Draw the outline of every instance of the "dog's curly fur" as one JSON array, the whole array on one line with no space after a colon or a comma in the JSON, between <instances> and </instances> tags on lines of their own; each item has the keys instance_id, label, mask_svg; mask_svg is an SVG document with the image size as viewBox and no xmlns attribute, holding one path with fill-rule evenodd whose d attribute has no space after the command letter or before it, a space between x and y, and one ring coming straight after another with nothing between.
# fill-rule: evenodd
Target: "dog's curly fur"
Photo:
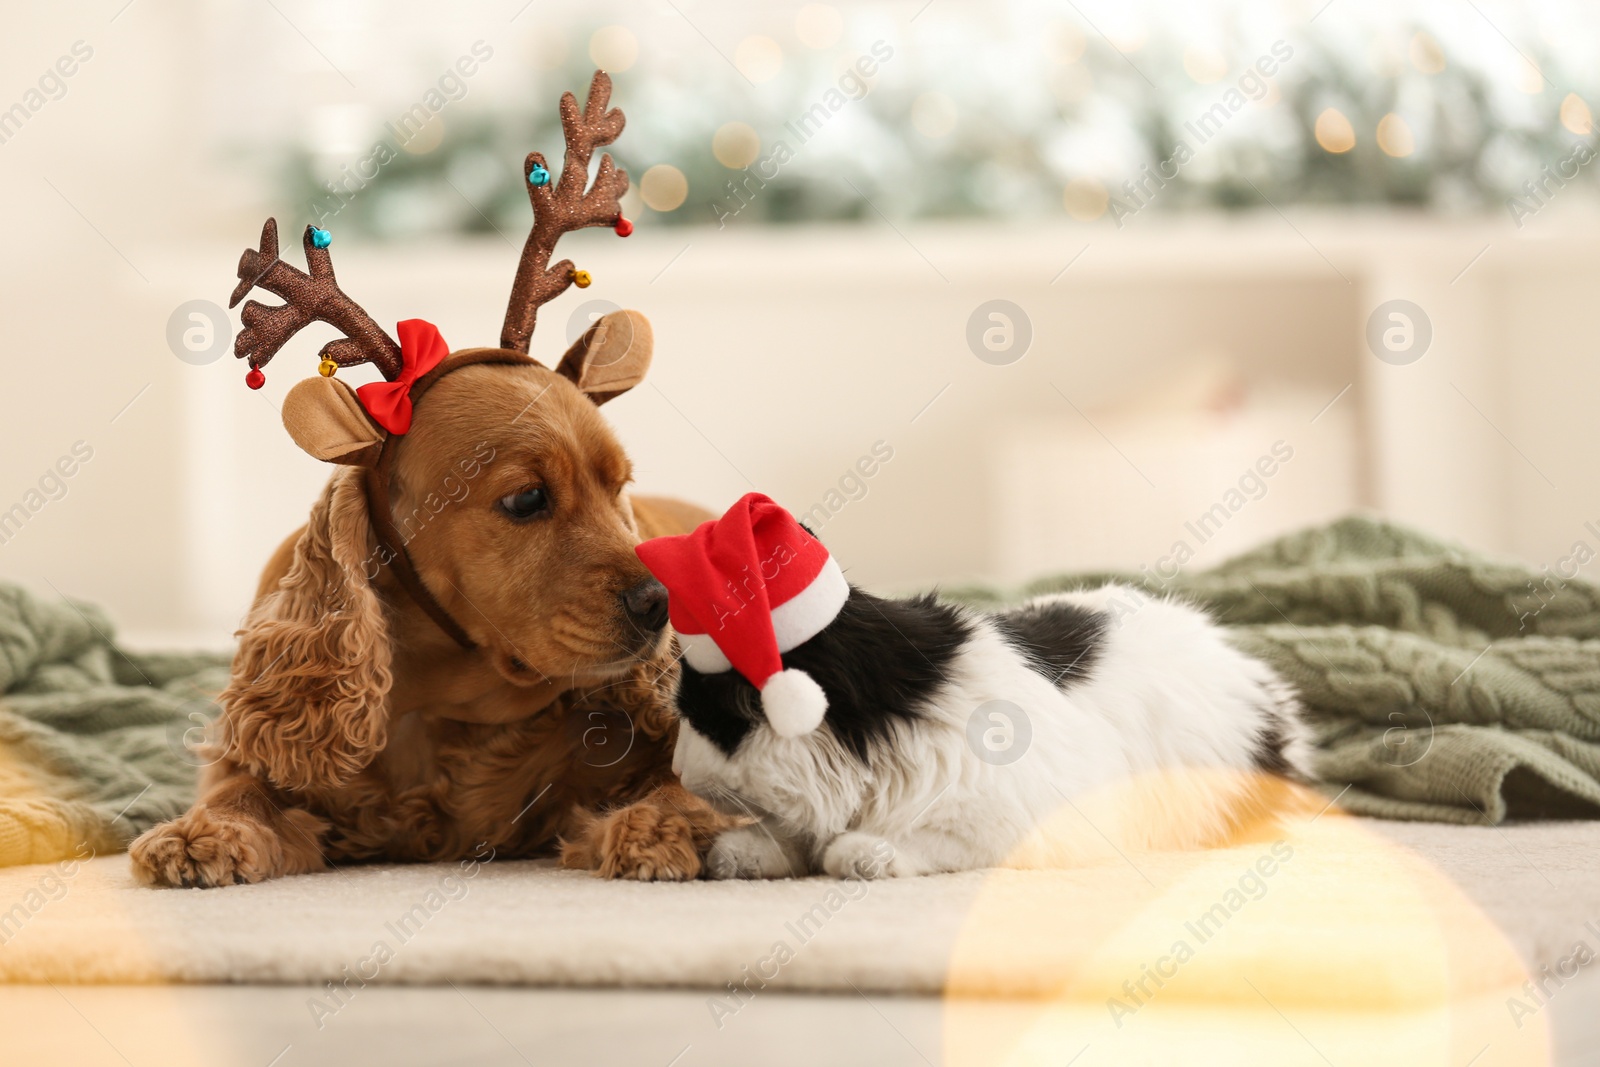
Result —
<instances>
[{"instance_id":1,"label":"dog's curly fur","mask_svg":"<svg viewBox=\"0 0 1600 1067\"><path fill-rule=\"evenodd\" d=\"M356 477L337 477L316 506L294 552L293 562L272 593L260 600L247 618L230 683L219 699L229 710L231 754L241 767L290 791L303 791L325 783L342 785L368 764L388 740L384 698L392 685L391 654L376 594L368 583L347 581L345 576L359 572L366 549L366 501Z\"/></svg>"},{"instance_id":2,"label":"dog's curly fur","mask_svg":"<svg viewBox=\"0 0 1600 1067\"><path fill-rule=\"evenodd\" d=\"M629 498L629 460L592 401L566 378L538 366L465 368L442 380L418 405L417 425L401 444L391 494L396 519L421 578L480 646L464 651L437 628L378 560L359 469L337 469L302 529L271 560L243 626L230 682L220 696L200 798L189 812L144 834L131 846L134 873L148 885L215 886L319 870L350 860L438 861L484 854L515 858L560 853L564 863L607 877L679 880L697 877L712 837L733 824L679 787L669 767L677 726L669 699L678 672L670 636L630 626L619 595L649 576L631 550L641 537L686 531L707 514L671 501ZM495 502L533 485L547 490L550 515L528 523L509 519Z\"/></svg>"}]
</instances>

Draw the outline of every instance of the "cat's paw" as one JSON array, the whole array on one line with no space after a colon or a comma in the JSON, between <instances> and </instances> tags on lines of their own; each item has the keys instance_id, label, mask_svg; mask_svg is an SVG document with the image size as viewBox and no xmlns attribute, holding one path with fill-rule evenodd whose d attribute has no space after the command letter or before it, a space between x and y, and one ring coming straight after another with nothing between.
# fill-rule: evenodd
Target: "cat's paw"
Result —
<instances>
[{"instance_id":1,"label":"cat's paw","mask_svg":"<svg viewBox=\"0 0 1600 1067\"><path fill-rule=\"evenodd\" d=\"M911 876L921 873L917 866L885 839L868 833L854 831L841 834L828 843L822 854L822 867L827 874L835 878L870 879Z\"/></svg>"},{"instance_id":2,"label":"cat's paw","mask_svg":"<svg viewBox=\"0 0 1600 1067\"><path fill-rule=\"evenodd\" d=\"M714 841L706 859L706 870L710 878L725 879L790 878L807 873L797 869L789 854L765 828L757 825L738 828L721 834Z\"/></svg>"}]
</instances>

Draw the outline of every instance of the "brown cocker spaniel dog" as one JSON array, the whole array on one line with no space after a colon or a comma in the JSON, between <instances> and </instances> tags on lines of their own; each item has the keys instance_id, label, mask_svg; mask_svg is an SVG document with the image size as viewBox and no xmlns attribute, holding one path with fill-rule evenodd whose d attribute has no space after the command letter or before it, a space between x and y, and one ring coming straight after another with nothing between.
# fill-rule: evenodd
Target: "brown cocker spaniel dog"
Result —
<instances>
[{"instance_id":1,"label":"brown cocker spaniel dog","mask_svg":"<svg viewBox=\"0 0 1600 1067\"><path fill-rule=\"evenodd\" d=\"M607 108L611 83L598 72L582 110L569 93L561 101L567 152L558 182L536 152L524 164L535 221L518 272L499 347L449 354L433 326L407 319L396 342L337 287L324 231L306 227L306 273L279 259L275 221L240 261L235 303L255 286L283 297L284 306L245 305L235 353L250 360L249 385L262 385L262 368L295 331L317 318L345 334L322 348L322 373L291 388L282 410L290 435L313 457L340 464L304 526L281 546L263 574L208 743L212 759L190 811L141 835L130 848L135 875L152 886L218 886L314 871L351 860L425 861L560 854L563 863L613 878L696 878L712 836L733 824L684 791L671 773L676 663L663 590L633 553L640 539L685 531L711 515L682 503L629 496L632 464L597 408L642 380L652 352L649 324L634 311L609 314L582 336L553 371L526 357L537 307L584 278L566 261L549 263L555 238L572 229L606 224L627 236L618 201L628 181L606 156L589 186L590 153L621 133L622 112ZM352 391L333 372L363 362L377 367L388 381Z\"/></svg>"},{"instance_id":2,"label":"brown cocker spaniel dog","mask_svg":"<svg viewBox=\"0 0 1600 1067\"><path fill-rule=\"evenodd\" d=\"M571 380L541 367L467 366L441 380L417 406L416 423L397 453L392 503L418 574L479 647L463 650L407 595L379 556L358 468L338 469L312 510L307 526L285 542L268 565L243 630L212 744L218 760L204 771L200 799L189 812L142 835L131 848L135 873L149 884L216 886L312 871L347 860L441 860L465 857L485 842L501 857L542 855L564 840L563 862L609 876L674 879L695 878L710 837L726 825L677 785L669 769L676 726L669 702L676 666L665 618L665 596L633 553L639 539L687 530L709 515L684 504L629 496L630 461L593 402ZM507 509L525 506L531 489L546 503L522 519Z\"/></svg>"}]
</instances>

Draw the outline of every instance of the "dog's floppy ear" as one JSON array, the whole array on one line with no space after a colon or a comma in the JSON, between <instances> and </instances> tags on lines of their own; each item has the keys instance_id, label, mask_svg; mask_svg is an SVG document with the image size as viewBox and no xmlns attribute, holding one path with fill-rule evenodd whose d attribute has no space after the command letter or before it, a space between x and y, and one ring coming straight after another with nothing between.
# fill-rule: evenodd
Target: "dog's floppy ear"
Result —
<instances>
[{"instance_id":1,"label":"dog's floppy ear","mask_svg":"<svg viewBox=\"0 0 1600 1067\"><path fill-rule=\"evenodd\" d=\"M381 607L367 575L377 566L360 469L336 470L295 547L291 565L275 589L259 598L245 619L228 686L218 697L224 720L220 725L229 758L287 791L332 787L347 781L371 761L387 740L386 699L392 681L390 645Z\"/></svg>"},{"instance_id":2,"label":"dog's floppy ear","mask_svg":"<svg viewBox=\"0 0 1600 1067\"><path fill-rule=\"evenodd\" d=\"M653 347L653 333L648 320L638 311L622 310L603 315L575 342L562 359L556 371L569 379L599 405L630 389L642 381L650 364Z\"/></svg>"},{"instance_id":3,"label":"dog's floppy ear","mask_svg":"<svg viewBox=\"0 0 1600 1067\"><path fill-rule=\"evenodd\" d=\"M282 407L282 420L291 437L302 449L315 458L328 462L365 467L376 463L387 435L366 413L352 389L336 378L319 376L301 380L289 390Z\"/></svg>"}]
</instances>

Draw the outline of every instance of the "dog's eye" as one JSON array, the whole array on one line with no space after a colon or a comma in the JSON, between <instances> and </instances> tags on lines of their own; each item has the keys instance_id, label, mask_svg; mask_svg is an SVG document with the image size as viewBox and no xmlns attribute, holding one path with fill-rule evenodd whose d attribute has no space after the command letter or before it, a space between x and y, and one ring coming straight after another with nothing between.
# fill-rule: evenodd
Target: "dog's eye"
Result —
<instances>
[{"instance_id":1,"label":"dog's eye","mask_svg":"<svg viewBox=\"0 0 1600 1067\"><path fill-rule=\"evenodd\" d=\"M532 518L546 512L549 506L548 496L543 488L528 488L501 498L497 503L500 510L513 519L524 520Z\"/></svg>"}]
</instances>

